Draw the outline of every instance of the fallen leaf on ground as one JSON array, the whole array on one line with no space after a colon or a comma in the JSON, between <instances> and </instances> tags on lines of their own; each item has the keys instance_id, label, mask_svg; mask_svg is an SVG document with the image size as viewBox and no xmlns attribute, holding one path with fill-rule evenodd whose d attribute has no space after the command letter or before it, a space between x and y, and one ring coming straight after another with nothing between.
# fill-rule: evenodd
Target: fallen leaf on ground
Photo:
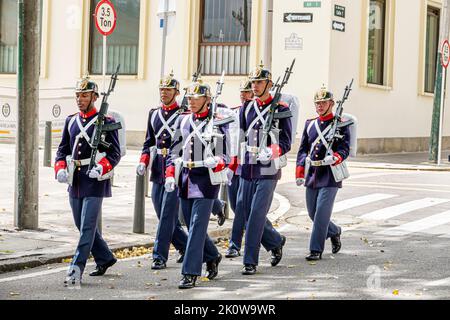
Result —
<instances>
[{"instance_id":1,"label":"fallen leaf on ground","mask_svg":"<svg viewBox=\"0 0 450 320\"><path fill-rule=\"evenodd\" d=\"M311 261L307 263L309 263L309 265L314 266L318 263Z\"/></svg>"},{"instance_id":2,"label":"fallen leaf on ground","mask_svg":"<svg viewBox=\"0 0 450 320\"><path fill-rule=\"evenodd\" d=\"M309 282L316 282L316 279L311 279L309 280L307 281Z\"/></svg>"},{"instance_id":3,"label":"fallen leaf on ground","mask_svg":"<svg viewBox=\"0 0 450 320\"><path fill-rule=\"evenodd\" d=\"M288 265L287 268L294 268L297 266L295 265Z\"/></svg>"},{"instance_id":4,"label":"fallen leaf on ground","mask_svg":"<svg viewBox=\"0 0 450 320\"><path fill-rule=\"evenodd\" d=\"M72 258L68 258L66 259L62 259L62 263L71 263L72 262Z\"/></svg>"},{"instance_id":5,"label":"fallen leaf on ground","mask_svg":"<svg viewBox=\"0 0 450 320\"><path fill-rule=\"evenodd\" d=\"M210 279L206 277L202 277L200 278L201 282L209 282L210 280Z\"/></svg>"},{"instance_id":6,"label":"fallen leaf on ground","mask_svg":"<svg viewBox=\"0 0 450 320\"><path fill-rule=\"evenodd\" d=\"M393 291L392 294L395 295L399 295L399 289L398 291L397 289Z\"/></svg>"},{"instance_id":7,"label":"fallen leaf on ground","mask_svg":"<svg viewBox=\"0 0 450 320\"><path fill-rule=\"evenodd\" d=\"M20 294L21 293L11 292L10 291L10 296L19 296Z\"/></svg>"},{"instance_id":8,"label":"fallen leaf on ground","mask_svg":"<svg viewBox=\"0 0 450 320\"><path fill-rule=\"evenodd\" d=\"M152 296L150 297L148 297L147 300L156 300L156 297Z\"/></svg>"}]
</instances>

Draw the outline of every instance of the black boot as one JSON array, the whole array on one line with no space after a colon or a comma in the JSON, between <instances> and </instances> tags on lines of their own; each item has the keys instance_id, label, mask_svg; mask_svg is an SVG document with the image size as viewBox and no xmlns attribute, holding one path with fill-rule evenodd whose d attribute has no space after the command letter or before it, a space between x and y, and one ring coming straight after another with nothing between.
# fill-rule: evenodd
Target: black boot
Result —
<instances>
[{"instance_id":1,"label":"black boot","mask_svg":"<svg viewBox=\"0 0 450 320\"><path fill-rule=\"evenodd\" d=\"M272 251L271 260L271 265L274 266L275 266L281 261L282 257L283 254L282 249L285 244L286 240L286 238L285 236L281 236L282 239L281 246L275 249L271 250Z\"/></svg>"},{"instance_id":2,"label":"black boot","mask_svg":"<svg viewBox=\"0 0 450 320\"><path fill-rule=\"evenodd\" d=\"M181 289L190 289L195 287L196 279L197 281L197 276L193 275L183 275L183 277L180 282L178 288Z\"/></svg>"},{"instance_id":3,"label":"black boot","mask_svg":"<svg viewBox=\"0 0 450 320\"><path fill-rule=\"evenodd\" d=\"M183 263L185 254L185 252L180 250L179 253L179 255L176 261L176 263Z\"/></svg>"},{"instance_id":4,"label":"black boot","mask_svg":"<svg viewBox=\"0 0 450 320\"><path fill-rule=\"evenodd\" d=\"M322 257L322 253L313 251L311 251L309 255L305 257L306 260L311 261L317 261L321 259Z\"/></svg>"},{"instance_id":5,"label":"black boot","mask_svg":"<svg viewBox=\"0 0 450 320\"><path fill-rule=\"evenodd\" d=\"M95 270L88 275L92 276L103 276L106 272L108 268L114 265L117 261L118 260L114 258L114 259L109 262L103 266L97 265Z\"/></svg>"},{"instance_id":6,"label":"black boot","mask_svg":"<svg viewBox=\"0 0 450 320\"><path fill-rule=\"evenodd\" d=\"M256 273L257 269L256 265L249 264L245 264L243 268L241 273L244 275L254 275Z\"/></svg>"},{"instance_id":7,"label":"black boot","mask_svg":"<svg viewBox=\"0 0 450 320\"><path fill-rule=\"evenodd\" d=\"M161 270L166 268L166 263L161 259L157 259L159 258L155 259L154 259L152 264L151 269L156 270Z\"/></svg>"},{"instance_id":8,"label":"black boot","mask_svg":"<svg viewBox=\"0 0 450 320\"><path fill-rule=\"evenodd\" d=\"M222 210L218 213L217 214L217 222L219 226L221 226L225 223L226 217L225 213L226 211L227 202L223 202L223 206Z\"/></svg>"},{"instance_id":9,"label":"black boot","mask_svg":"<svg viewBox=\"0 0 450 320\"><path fill-rule=\"evenodd\" d=\"M335 254L339 252L342 246L342 244L340 238L341 233L339 233L339 234L335 236L330 238L331 239L332 247L332 253Z\"/></svg>"},{"instance_id":10,"label":"black boot","mask_svg":"<svg viewBox=\"0 0 450 320\"><path fill-rule=\"evenodd\" d=\"M218 274L218 266L222 259L222 255L220 253L219 256L215 259L211 261L207 262L207 273L208 271L207 277L208 279L213 280Z\"/></svg>"},{"instance_id":11,"label":"black boot","mask_svg":"<svg viewBox=\"0 0 450 320\"><path fill-rule=\"evenodd\" d=\"M240 256L240 252L236 249L232 248L228 248L225 254L226 259L227 258L236 258Z\"/></svg>"}]
</instances>

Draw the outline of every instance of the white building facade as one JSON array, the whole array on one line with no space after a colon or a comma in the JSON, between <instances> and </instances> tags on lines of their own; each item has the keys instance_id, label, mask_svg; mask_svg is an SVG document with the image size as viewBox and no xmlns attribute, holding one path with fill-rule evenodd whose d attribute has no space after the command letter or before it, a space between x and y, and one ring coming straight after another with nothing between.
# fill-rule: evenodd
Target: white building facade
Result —
<instances>
[{"instance_id":1,"label":"white building facade","mask_svg":"<svg viewBox=\"0 0 450 320\"><path fill-rule=\"evenodd\" d=\"M433 102L435 71L437 60L439 23L441 12L441 0L326 0L320 1L278 0L113 0L118 16L116 31L108 39L108 73L120 62L122 73L115 91L110 98L110 106L125 116L128 144L138 146L144 141L148 110L158 105L158 84L162 73L167 74L172 70L183 85L187 85L193 72L202 64L203 80L214 88L221 71L225 70L227 75L221 102L233 107L239 103L239 83L262 60L273 72L275 81L296 58L295 68L285 92L298 96L301 104L298 136L302 131L305 120L314 116L313 95L324 84L334 92L337 99L342 95L345 85L354 79L354 90L345 106L347 112L358 117L359 153L368 153L428 150ZM55 135L59 134L66 115L77 112L73 91L76 81L87 72L102 87L102 40L95 27L92 15L98 0L42 0L40 122L52 121ZM0 135L0 141L12 141L15 134L16 92L17 0L0 0ZM447 112L444 119L444 148L450 148L450 117ZM161 20L167 16L166 33Z\"/></svg>"}]
</instances>

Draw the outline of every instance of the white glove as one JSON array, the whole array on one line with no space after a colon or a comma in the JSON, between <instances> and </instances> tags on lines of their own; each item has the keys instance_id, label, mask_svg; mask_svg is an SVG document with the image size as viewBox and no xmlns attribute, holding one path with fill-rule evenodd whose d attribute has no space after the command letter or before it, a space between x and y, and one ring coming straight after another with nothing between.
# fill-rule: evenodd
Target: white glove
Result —
<instances>
[{"instance_id":1,"label":"white glove","mask_svg":"<svg viewBox=\"0 0 450 320\"><path fill-rule=\"evenodd\" d=\"M323 164L326 165L333 165L338 159L338 158L332 155L328 156L326 156L323 160Z\"/></svg>"},{"instance_id":2,"label":"white glove","mask_svg":"<svg viewBox=\"0 0 450 320\"><path fill-rule=\"evenodd\" d=\"M266 147L265 149L264 147L258 155L257 160L262 162L266 162L270 160L272 157L273 153L271 148Z\"/></svg>"},{"instance_id":3,"label":"white glove","mask_svg":"<svg viewBox=\"0 0 450 320\"><path fill-rule=\"evenodd\" d=\"M103 170L103 166L99 164L97 164L89 173L89 178L96 179L97 179L102 176Z\"/></svg>"},{"instance_id":4,"label":"white glove","mask_svg":"<svg viewBox=\"0 0 450 320\"><path fill-rule=\"evenodd\" d=\"M139 163L139 164L136 169L136 171L137 175L141 176L145 175L146 169L147 169L145 163Z\"/></svg>"},{"instance_id":5,"label":"white glove","mask_svg":"<svg viewBox=\"0 0 450 320\"><path fill-rule=\"evenodd\" d=\"M303 185L305 183L305 179L303 178L297 178L296 181L297 186L299 186L299 187Z\"/></svg>"},{"instance_id":6,"label":"white glove","mask_svg":"<svg viewBox=\"0 0 450 320\"><path fill-rule=\"evenodd\" d=\"M204 161L204 165L208 168L209 168L213 169L216 168L220 160L220 158L218 157L209 157Z\"/></svg>"},{"instance_id":7,"label":"white glove","mask_svg":"<svg viewBox=\"0 0 450 320\"><path fill-rule=\"evenodd\" d=\"M232 170L228 168L225 168L228 181L227 183L230 187L232 184L232 180L234 176L234 174L233 170Z\"/></svg>"},{"instance_id":8,"label":"white glove","mask_svg":"<svg viewBox=\"0 0 450 320\"><path fill-rule=\"evenodd\" d=\"M166 177L165 188L166 192L170 193L174 191L175 189L175 179L172 177L168 177L167 179Z\"/></svg>"},{"instance_id":9,"label":"white glove","mask_svg":"<svg viewBox=\"0 0 450 320\"><path fill-rule=\"evenodd\" d=\"M68 173L66 169L60 169L57 173L57 181L60 183L68 183Z\"/></svg>"}]
</instances>

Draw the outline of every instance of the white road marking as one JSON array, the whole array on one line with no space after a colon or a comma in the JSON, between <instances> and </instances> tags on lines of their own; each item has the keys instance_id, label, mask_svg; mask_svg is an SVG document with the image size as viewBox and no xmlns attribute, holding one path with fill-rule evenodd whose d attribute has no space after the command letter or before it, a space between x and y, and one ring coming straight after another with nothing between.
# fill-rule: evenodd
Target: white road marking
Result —
<instances>
[{"instance_id":1,"label":"white road marking","mask_svg":"<svg viewBox=\"0 0 450 320\"><path fill-rule=\"evenodd\" d=\"M397 175L400 173L396 172L374 172L372 173L367 173L363 174L351 175L349 178L349 180L359 179L366 178L376 177L390 175Z\"/></svg>"},{"instance_id":2,"label":"white road marking","mask_svg":"<svg viewBox=\"0 0 450 320\"><path fill-rule=\"evenodd\" d=\"M33 278L48 275L67 271L69 267L69 265L67 265L67 266L54 269L36 272L33 273L16 276L5 278L0 279L0 283L15 281L20 280ZM118 260L118 263L142 259L143 259L147 257L148 259L149 255L144 255L144 256L128 258L124 259ZM86 264L86 266L91 266L95 265L94 261Z\"/></svg>"},{"instance_id":3,"label":"white road marking","mask_svg":"<svg viewBox=\"0 0 450 320\"><path fill-rule=\"evenodd\" d=\"M369 182L365 183L353 182L349 182L345 184L347 185L345 186L352 186L360 188L367 188L374 189L379 188L393 190L414 191L424 192L443 193L450 193L450 190L444 189L438 189L416 188L411 188L401 187L391 186L384 184L369 183Z\"/></svg>"},{"instance_id":4,"label":"white road marking","mask_svg":"<svg viewBox=\"0 0 450 320\"><path fill-rule=\"evenodd\" d=\"M400 225L400 226L377 232L377 234L389 235L400 236L433 228L450 222L450 211L446 211L439 214L433 215L426 218L407 223Z\"/></svg>"},{"instance_id":5,"label":"white road marking","mask_svg":"<svg viewBox=\"0 0 450 320\"><path fill-rule=\"evenodd\" d=\"M391 194L373 193L375 194L371 194L364 196L352 198L341 201L335 203L333 211L333 213L336 213L344 211L348 209L379 201L392 198L398 196L396 195Z\"/></svg>"},{"instance_id":6,"label":"white road marking","mask_svg":"<svg viewBox=\"0 0 450 320\"><path fill-rule=\"evenodd\" d=\"M450 202L450 199L428 198L424 198L422 199L416 200L385 208L371 212L361 216L360 218L364 219L375 220L384 220L399 216L409 212L433 206L447 202Z\"/></svg>"},{"instance_id":7,"label":"white road marking","mask_svg":"<svg viewBox=\"0 0 450 320\"><path fill-rule=\"evenodd\" d=\"M445 279L436 280L436 281L429 282L424 286L450 286L450 278L443 278Z\"/></svg>"}]
</instances>

